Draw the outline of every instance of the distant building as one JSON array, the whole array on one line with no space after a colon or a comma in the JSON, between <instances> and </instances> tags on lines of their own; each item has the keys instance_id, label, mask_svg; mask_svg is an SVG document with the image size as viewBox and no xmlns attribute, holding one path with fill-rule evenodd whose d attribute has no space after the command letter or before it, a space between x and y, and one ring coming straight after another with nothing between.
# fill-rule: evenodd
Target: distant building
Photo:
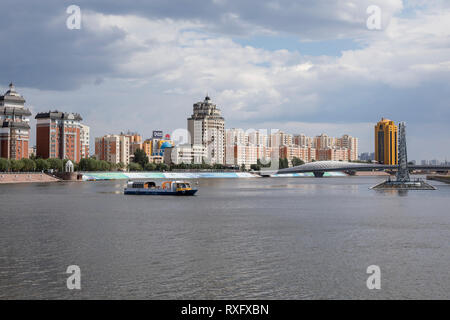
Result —
<instances>
[{"instance_id":1,"label":"distant building","mask_svg":"<svg viewBox=\"0 0 450 320\"><path fill-rule=\"evenodd\" d=\"M380 122L379 121L375 127L375 160L379 163L389 165L394 165L398 164L398 129L394 122L388 119L382 118Z\"/></svg>"},{"instance_id":2,"label":"distant building","mask_svg":"<svg viewBox=\"0 0 450 320\"><path fill-rule=\"evenodd\" d=\"M358 160L359 156L358 149L358 138L353 137L348 135L347 133L340 138L336 138L336 146L343 149L347 149L348 151L348 160L353 161Z\"/></svg>"},{"instance_id":3,"label":"distant building","mask_svg":"<svg viewBox=\"0 0 450 320\"><path fill-rule=\"evenodd\" d=\"M122 133L119 135L124 136L125 136L129 138L129 150L130 160L131 162L134 157L134 153L139 149L143 149L143 146L142 137L140 134L133 132L129 132L125 133Z\"/></svg>"},{"instance_id":4,"label":"distant building","mask_svg":"<svg viewBox=\"0 0 450 320\"><path fill-rule=\"evenodd\" d=\"M81 128L80 133L81 153L81 158L88 158L90 155L90 129L87 125L81 124L80 125Z\"/></svg>"},{"instance_id":5,"label":"distant building","mask_svg":"<svg viewBox=\"0 0 450 320\"><path fill-rule=\"evenodd\" d=\"M76 162L80 161L82 157L81 132L82 128L81 123L82 119L80 115L76 113L69 113L57 111L51 111L39 113L34 117L37 121L36 126L36 148L37 146L36 156L42 158L52 158L69 159Z\"/></svg>"},{"instance_id":6,"label":"distant building","mask_svg":"<svg viewBox=\"0 0 450 320\"><path fill-rule=\"evenodd\" d=\"M280 158L288 160L291 165L294 158L300 159L306 163L314 160L316 160L316 150L313 148L305 146L293 145L290 146L282 146L281 145L279 154Z\"/></svg>"},{"instance_id":7,"label":"distant building","mask_svg":"<svg viewBox=\"0 0 450 320\"><path fill-rule=\"evenodd\" d=\"M29 157L36 156L36 146L32 146L34 147L29 147L28 149L28 153Z\"/></svg>"},{"instance_id":8,"label":"distant building","mask_svg":"<svg viewBox=\"0 0 450 320\"><path fill-rule=\"evenodd\" d=\"M151 139L146 139L142 144L142 148L147 156L147 157L151 157L152 156L152 152L153 140Z\"/></svg>"},{"instance_id":9,"label":"distant building","mask_svg":"<svg viewBox=\"0 0 450 320\"><path fill-rule=\"evenodd\" d=\"M126 167L130 162L130 137L127 135L106 135L104 136L95 138L95 156L97 160L102 160L117 164L122 162Z\"/></svg>"},{"instance_id":10,"label":"distant building","mask_svg":"<svg viewBox=\"0 0 450 320\"><path fill-rule=\"evenodd\" d=\"M312 147L313 145L313 139L310 137L303 134L298 134L300 135L294 135L293 140L294 145L297 145L303 147Z\"/></svg>"},{"instance_id":11,"label":"distant building","mask_svg":"<svg viewBox=\"0 0 450 320\"><path fill-rule=\"evenodd\" d=\"M182 164L180 163L189 164L202 164L206 155L205 147L200 144L196 145L188 144L181 144L171 148L167 148L164 153L164 163L169 165L173 163L174 164Z\"/></svg>"},{"instance_id":12,"label":"distant building","mask_svg":"<svg viewBox=\"0 0 450 320\"><path fill-rule=\"evenodd\" d=\"M212 103L210 97L206 95L204 101L195 103L193 106L193 114L188 120L188 130L190 134L192 145L202 145L206 151L210 163L215 164L224 164L225 160L225 120L221 115L221 111L216 105Z\"/></svg>"},{"instance_id":13,"label":"distant building","mask_svg":"<svg viewBox=\"0 0 450 320\"><path fill-rule=\"evenodd\" d=\"M270 147L275 148L282 146L289 146L293 144L293 135L285 133L282 131L278 131L269 135L269 141Z\"/></svg>"},{"instance_id":14,"label":"distant building","mask_svg":"<svg viewBox=\"0 0 450 320\"><path fill-rule=\"evenodd\" d=\"M8 90L4 95L0 95L0 157L10 159L14 159L18 160L29 157L29 137L30 133L29 118L32 114L28 109L24 107L25 99L15 91L15 86L11 83Z\"/></svg>"},{"instance_id":15,"label":"distant building","mask_svg":"<svg viewBox=\"0 0 450 320\"><path fill-rule=\"evenodd\" d=\"M327 148L325 149L320 149L316 150L316 156L318 161L349 161L349 154L348 149L344 148Z\"/></svg>"},{"instance_id":16,"label":"distant building","mask_svg":"<svg viewBox=\"0 0 450 320\"><path fill-rule=\"evenodd\" d=\"M360 160L363 161L374 161L375 159L375 154L374 152L372 153L365 152L360 154Z\"/></svg>"}]
</instances>

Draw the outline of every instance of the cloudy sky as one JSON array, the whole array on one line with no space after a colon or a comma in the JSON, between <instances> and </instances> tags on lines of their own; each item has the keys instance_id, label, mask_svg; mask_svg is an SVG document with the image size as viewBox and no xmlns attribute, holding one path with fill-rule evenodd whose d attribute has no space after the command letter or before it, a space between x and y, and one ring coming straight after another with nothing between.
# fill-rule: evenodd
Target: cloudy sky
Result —
<instances>
[{"instance_id":1,"label":"cloudy sky","mask_svg":"<svg viewBox=\"0 0 450 320\"><path fill-rule=\"evenodd\" d=\"M163 0L133 1L81 0L77 1L45 0L38 1L2 0L2 13L0 21L0 90L5 91L12 80L33 112L53 110L79 112L91 128L92 137L129 130L137 131L147 137L158 128L170 133L177 128L186 128L186 118L192 113L192 104L203 99L207 92L222 110L227 127L278 129L293 133L341 135L347 133L360 138L360 152L373 151L373 126L382 117L407 122L409 159L450 159L450 0L275 0L271 1L251 0ZM81 29L67 29L67 7L73 3L81 8ZM371 4L381 8L381 30L369 30L366 23L369 16L367 9Z\"/></svg>"}]
</instances>

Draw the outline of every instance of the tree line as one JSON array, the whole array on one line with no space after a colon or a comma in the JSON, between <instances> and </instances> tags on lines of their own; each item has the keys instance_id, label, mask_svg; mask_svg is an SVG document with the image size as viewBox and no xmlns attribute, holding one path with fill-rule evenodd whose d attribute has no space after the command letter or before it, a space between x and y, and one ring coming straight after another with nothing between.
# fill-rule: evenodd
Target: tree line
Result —
<instances>
[{"instance_id":1,"label":"tree line","mask_svg":"<svg viewBox=\"0 0 450 320\"><path fill-rule=\"evenodd\" d=\"M142 149L136 149L132 162L127 166L123 163L114 163L102 160L98 160L93 157L81 159L78 163L74 162L74 171L121 171L125 170L134 171L160 171L183 170L195 170L208 169L217 170L230 169L230 167L219 164L208 164L204 162L200 164L184 164L186 163L168 165L164 163L154 163L149 161L148 157ZM29 172L64 171L65 164L69 160L56 158L43 159L34 157L30 157L19 160L0 158L0 172ZM257 164L251 165L251 169L259 171L264 167L270 167L271 163L263 164L258 158ZM279 168L288 168L288 159L279 159ZM294 166L305 164L301 159L293 158L292 163ZM242 166L239 169L244 172L246 167Z\"/></svg>"}]
</instances>

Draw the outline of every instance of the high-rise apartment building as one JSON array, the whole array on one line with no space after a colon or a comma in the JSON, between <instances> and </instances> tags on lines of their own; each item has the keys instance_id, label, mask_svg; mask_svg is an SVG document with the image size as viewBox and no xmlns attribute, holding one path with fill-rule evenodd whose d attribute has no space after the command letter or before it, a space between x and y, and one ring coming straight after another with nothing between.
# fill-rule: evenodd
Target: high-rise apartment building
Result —
<instances>
[{"instance_id":1,"label":"high-rise apartment building","mask_svg":"<svg viewBox=\"0 0 450 320\"><path fill-rule=\"evenodd\" d=\"M358 152L358 138L353 137L347 134L346 134L341 137L342 138L337 138L336 141L336 146L339 148L348 150L348 160L353 161L358 160L359 153Z\"/></svg>"},{"instance_id":2,"label":"high-rise apartment building","mask_svg":"<svg viewBox=\"0 0 450 320\"><path fill-rule=\"evenodd\" d=\"M269 143L270 143L270 147L275 148L277 148L281 146L289 146L293 144L293 136L294 135L285 133L282 131L278 131L270 134Z\"/></svg>"},{"instance_id":3,"label":"high-rise apartment building","mask_svg":"<svg viewBox=\"0 0 450 320\"><path fill-rule=\"evenodd\" d=\"M268 147L268 137L266 133L262 132L262 130L256 130L248 133L248 143L254 145L256 145L262 147Z\"/></svg>"},{"instance_id":4,"label":"high-rise apartment building","mask_svg":"<svg viewBox=\"0 0 450 320\"><path fill-rule=\"evenodd\" d=\"M81 123L82 119L80 115L75 113L68 113L56 111L38 113L35 117L37 121L36 126L36 156L42 158L52 158L69 159L76 162L80 161L82 157L81 130L82 130Z\"/></svg>"},{"instance_id":5,"label":"high-rise apartment building","mask_svg":"<svg viewBox=\"0 0 450 320\"><path fill-rule=\"evenodd\" d=\"M130 136L126 135L105 135L104 137L95 137L95 156L97 160L102 160L117 164L120 163L127 165L130 163Z\"/></svg>"},{"instance_id":6,"label":"high-rise apartment building","mask_svg":"<svg viewBox=\"0 0 450 320\"><path fill-rule=\"evenodd\" d=\"M212 103L210 97L206 95L204 101L195 103L193 106L193 115L187 120L188 124L188 130L190 134L192 145L202 145L206 151L209 162L213 164L224 164L225 160L225 120L221 115L221 111L216 105Z\"/></svg>"},{"instance_id":7,"label":"high-rise apartment building","mask_svg":"<svg viewBox=\"0 0 450 320\"><path fill-rule=\"evenodd\" d=\"M32 113L28 109L24 107L25 99L15 91L15 86L11 83L8 90L4 95L0 95L0 157L10 159L14 159L18 160L29 157L29 136L30 132L29 119Z\"/></svg>"},{"instance_id":8,"label":"high-rise apartment building","mask_svg":"<svg viewBox=\"0 0 450 320\"><path fill-rule=\"evenodd\" d=\"M379 121L375 127L375 160L382 164L390 165L394 165L398 164L398 129L394 122L388 119L382 118L380 122Z\"/></svg>"},{"instance_id":9,"label":"high-rise apartment building","mask_svg":"<svg viewBox=\"0 0 450 320\"><path fill-rule=\"evenodd\" d=\"M311 137L307 136L304 134L300 134L298 135L294 135L293 140L293 144L296 145L303 147L312 147L313 143L313 139Z\"/></svg>"},{"instance_id":10,"label":"high-rise apartment building","mask_svg":"<svg viewBox=\"0 0 450 320\"><path fill-rule=\"evenodd\" d=\"M80 125L81 128L80 133L81 153L81 158L88 158L90 154L90 129L87 125L81 124Z\"/></svg>"}]
</instances>

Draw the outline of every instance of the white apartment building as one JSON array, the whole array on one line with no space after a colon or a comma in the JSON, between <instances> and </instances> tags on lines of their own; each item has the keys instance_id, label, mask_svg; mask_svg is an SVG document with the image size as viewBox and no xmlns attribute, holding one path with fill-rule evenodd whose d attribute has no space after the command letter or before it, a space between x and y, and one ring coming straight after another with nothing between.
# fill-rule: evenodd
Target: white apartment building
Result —
<instances>
[{"instance_id":1,"label":"white apartment building","mask_svg":"<svg viewBox=\"0 0 450 320\"><path fill-rule=\"evenodd\" d=\"M82 124L80 124L80 134L81 154L81 158L88 158L90 154L90 127L86 125Z\"/></svg>"},{"instance_id":2,"label":"white apartment building","mask_svg":"<svg viewBox=\"0 0 450 320\"><path fill-rule=\"evenodd\" d=\"M216 105L212 103L210 97L206 95L204 101L195 103L193 106L193 114L188 120L188 130L190 134L191 141L189 142L193 145L203 145L207 158L205 162L213 164L225 164L225 122L220 110Z\"/></svg>"},{"instance_id":3,"label":"white apartment building","mask_svg":"<svg viewBox=\"0 0 450 320\"><path fill-rule=\"evenodd\" d=\"M171 148L165 149L164 156L164 163L169 164L173 163L174 164L182 164L180 163L189 164L202 164L205 159L206 155L206 151L204 146L200 144L195 145L187 144L181 144Z\"/></svg>"}]
</instances>

